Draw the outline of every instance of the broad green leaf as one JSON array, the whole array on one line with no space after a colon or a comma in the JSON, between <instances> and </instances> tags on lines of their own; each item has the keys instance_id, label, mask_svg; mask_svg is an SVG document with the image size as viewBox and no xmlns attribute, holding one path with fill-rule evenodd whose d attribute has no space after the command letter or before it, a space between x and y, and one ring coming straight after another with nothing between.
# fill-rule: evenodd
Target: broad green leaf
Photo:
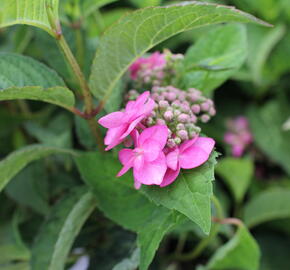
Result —
<instances>
[{"instance_id":1,"label":"broad green leaf","mask_svg":"<svg viewBox=\"0 0 290 270\"><path fill-rule=\"evenodd\" d=\"M131 179L131 176L126 175L119 179L115 176L121 167L118 161L109 154L103 155L96 153L85 153L75 158L77 165L82 176L85 181L92 189L96 197L98 207L103 211L106 216L125 228L138 233L138 244L141 250L140 265L141 270L147 269L154 256L154 254L158 247L160 242L165 234L175 225L175 216L174 212L160 206L158 207L147 199L144 195L134 189L132 181L129 184L127 180Z\"/></svg>"},{"instance_id":2,"label":"broad green leaf","mask_svg":"<svg viewBox=\"0 0 290 270\"><path fill-rule=\"evenodd\" d=\"M32 270L62 270L64 269L67 257L74 241L84 223L96 206L95 200L93 195L85 189L78 187L58 203L56 204L46 222L42 227L37 237L32 250L32 255L31 262Z\"/></svg>"},{"instance_id":3,"label":"broad green leaf","mask_svg":"<svg viewBox=\"0 0 290 270\"><path fill-rule=\"evenodd\" d=\"M1 0L0 13L0 27L5 27L17 24L25 24L35 26L40 28L46 31L50 34L54 36L54 32L50 25L47 13L48 6L50 6L52 10L52 13L57 21L58 17L58 0L20 0L22 1L16 0Z\"/></svg>"},{"instance_id":4,"label":"broad green leaf","mask_svg":"<svg viewBox=\"0 0 290 270\"><path fill-rule=\"evenodd\" d=\"M0 53L0 89L11 87L37 86L41 86L45 88L48 88L56 86L65 86L64 82L58 75L55 71L49 68L43 64L29 57L17 54L9 53Z\"/></svg>"},{"instance_id":5,"label":"broad green leaf","mask_svg":"<svg viewBox=\"0 0 290 270\"><path fill-rule=\"evenodd\" d=\"M10 154L10 155L0 162L0 192L4 188L13 177L28 164L34 161L45 157L54 154L73 154L75 153L71 150L62 149L43 145L30 145L14 152Z\"/></svg>"},{"instance_id":6,"label":"broad green leaf","mask_svg":"<svg viewBox=\"0 0 290 270\"><path fill-rule=\"evenodd\" d=\"M261 149L271 160L275 161L283 167L286 172L290 175L290 130L286 131L282 130L282 126L289 115L289 106L287 109L287 105L283 106L280 102L275 101L271 101L264 106L260 109L255 107L250 110L249 117L251 129L254 136L255 142Z\"/></svg>"},{"instance_id":7,"label":"broad green leaf","mask_svg":"<svg viewBox=\"0 0 290 270\"><path fill-rule=\"evenodd\" d=\"M235 199L238 202L242 201L243 198L250 184L254 172L253 161L247 159L225 158L218 162L216 169L217 174L220 175L226 184L227 184Z\"/></svg>"},{"instance_id":8,"label":"broad green leaf","mask_svg":"<svg viewBox=\"0 0 290 270\"><path fill-rule=\"evenodd\" d=\"M44 88L37 86L28 86L24 87L12 87L0 90L0 101L11 100L23 99L39 101L50 103L65 108L69 110L74 106L75 101L74 94L68 89L64 87L58 87L58 86L50 88Z\"/></svg>"},{"instance_id":9,"label":"broad green leaf","mask_svg":"<svg viewBox=\"0 0 290 270\"><path fill-rule=\"evenodd\" d=\"M240 225L234 237L227 243L216 251L216 252L210 260L206 268L208 270L223 270L228 269L251 270L258 270L259 268L260 252L259 247L255 240L244 225Z\"/></svg>"},{"instance_id":10,"label":"broad green leaf","mask_svg":"<svg viewBox=\"0 0 290 270\"><path fill-rule=\"evenodd\" d=\"M92 92L97 98L107 100L110 96L118 81L132 63L139 57L154 46L172 36L181 32L206 25L215 24L226 22L252 22L266 25L265 23L246 13L236 10L233 8L219 5L196 2L184 2L179 4L166 7L156 7L143 9L130 14L124 17L108 30L101 39L96 54L92 68L90 79L90 84Z\"/></svg>"},{"instance_id":11,"label":"broad green leaf","mask_svg":"<svg viewBox=\"0 0 290 270\"><path fill-rule=\"evenodd\" d=\"M32 164L19 173L5 188L5 192L8 196L21 205L28 207L43 215L48 214L49 210L49 205L48 201L49 197L48 188L49 190L48 181L48 177L44 165L40 162Z\"/></svg>"},{"instance_id":12,"label":"broad green leaf","mask_svg":"<svg viewBox=\"0 0 290 270\"><path fill-rule=\"evenodd\" d=\"M252 227L256 226L262 223L277 219L290 218L290 190L284 189L278 189L276 190L271 190L262 192L257 195L245 206L244 215L244 220L248 227Z\"/></svg>"},{"instance_id":13,"label":"broad green leaf","mask_svg":"<svg viewBox=\"0 0 290 270\"><path fill-rule=\"evenodd\" d=\"M203 91L208 94L236 72L242 65L247 55L247 35L245 26L237 24L232 24L224 26L220 26L208 32L195 43L187 52L184 59L186 73L183 79L187 88L191 87L195 87ZM212 70L203 70L197 71L192 68L195 66L201 66L205 65L212 68Z\"/></svg>"},{"instance_id":14,"label":"broad green leaf","mask_svg":"<svg viewBox=\"0 0 290 270\"><path fill-rule=\"evenodd\" d=\"M214 168L216 161L217 154L215 152L208 161L203 165L201 167L190 170L185 170L180 173L180 175L174 183L164 188L149 186L144 186L142 190L150 200L157 204L173 210L176 210L186 216L195 223L207 234L210 232L211 224L211 206L212 186L212 182L214 179Z\"/></svg>"}]
</instances>

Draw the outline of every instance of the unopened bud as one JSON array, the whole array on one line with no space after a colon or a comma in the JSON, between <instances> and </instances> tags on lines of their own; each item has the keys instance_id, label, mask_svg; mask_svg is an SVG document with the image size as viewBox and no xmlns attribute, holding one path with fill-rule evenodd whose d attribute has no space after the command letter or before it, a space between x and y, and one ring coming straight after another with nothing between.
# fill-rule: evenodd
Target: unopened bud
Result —
<instances>
[{"instance_id":1,"label":"unopened bud","mask_svg":"<svg viewBox=\"0 0 290 270\"><path fill-rule=\"evenodd\" d=\"M178 121L183 122L181 123L185 123L189 121L189 116L190 115L186 114L183 113L178 116Z\"/></svg>"},{"instance_id":2,"label":"unopened bud","mask_svg":"<svg viewBox=\"0 0 290 270\"><path fill-rule=\"evenodd\" d=\"M181 139L179 137L175 137L177 138L174 138L174 142L178 145L181 143Z\"/></svg>"},{"instance_id":3,"label":"unopened bud","mask_svg":"<svg viewBox=\"0 0 290 270\"><path fill-rule=\"evenodd\" d=\"M181 114L180 110L174 110L174 115L177 116Z\"/></svg>"},{"instance_id":4,"label":"unopened bud","mask_svg":"<svg viewBox=\"0 0 290 270\"><path fill-rule=\"evenodd\" d=\"M210 104L207 102L205 102L200 105L202 111L206 112L207 111L210 109Z\"/></svg>"},{"instance_id":5,"label":"unopened bud","mask_svg":"<svg viewBox=\"0 0 290 270\"><path fill-rule=\"evenodd\" d=\"M161 125L166 125L165 121L163 120L165 119L157 119L156 122L156 124Z\"/></svg>"},{"instance_id":6,"label":"unopened bud","mask_svg":"<svg viewBox=\"0 0 290 270\"><path fill-rule=\"evenodd\" d=\"M215 116L216 115L216 111L215 108L211 107L209 111L209 113L211 116Z\"/></svg>"},{"instance_id":7,"label":"unopened bud","mask_svg":"<svg viewBox=\"0 0 290 270\"><path fill-rule=\"evenodd\" d=\"M173 115L172 111L166 111L163 116L164 116L165 120L167 121L171 121L173 119Z\"/></svg>"},{"instance_id":8,"label":"unopened bud","mask_svg":"<svg viewBox=\"0 0 290 270\"><path fill-rule=\"evenodd\" d=\"M203 114L201 117L201 121L204 123L206 123L210 120L210 116L206 114Z\"/></svg>"},{"instance_id":9,"label":"unopened bud","mask_svg":"<svg viewBox=\"0 0 290 270\"><path fill-rule=\"evenodd\" d=\"M185 128L184 124L179 123L176 127L177 130L181 130L185 129Z\"/></svg>"},{"instance_id":10,"label":"unopened bud","mask_svg":"<svg viewBox=\"0 0 290 270\"><path fill-rule=\"evenodd\" d=\"M177 133L177 134L182 141L183 139L183 141L188 139L188 134L186 130L179 130Z\"/></svg>"},{"instance_id":11,"label":"unopened bud","mask_svg":"<svg viewBox=\"0 0 290 270\"><path fill-rule=\"evenodd\" d=\"M191 109L194 114L199 114L200 112L200 106L196 104L194 105L193 106L192 104Z\"/></svg>"},{"instance_id":12,"label":"unopened bud","mask_svg":"<svg viewBox=\"0 0 290 270\"><path fill-rule=\"evenodd\" d=\"M164 100L160 100L162 101L159 101L159 107L162 109L166 109L169 105L168 101Z\"/></svg>"}]
</instances>

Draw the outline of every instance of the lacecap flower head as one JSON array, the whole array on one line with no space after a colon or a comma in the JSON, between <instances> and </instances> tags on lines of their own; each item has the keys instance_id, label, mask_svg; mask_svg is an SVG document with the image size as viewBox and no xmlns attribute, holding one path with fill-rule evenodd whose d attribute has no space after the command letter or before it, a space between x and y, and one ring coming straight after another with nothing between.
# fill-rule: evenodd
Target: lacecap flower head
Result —
<instances>
[{"instance_id":1,"label":"lacecap flower head","mask_svg":"<svg viewBox=\"0 0 290 270\"><path fill-rule=\"evenodd\" d=\"M176 70L178 65L183 58L183 54L173 54L168 50L164 50L164 53L156 52L146 57L142 57L138 59L129 67L130 77L133 83L133 86L138 89L147 89L153 86L162 86L166 85L171 84L176 74Z\"/></svg>"},{"instance_id":2,"label":"lacecap flower head","mask_svg":"<svg viewBox=\"0 0 290 270\"><path fill-rule=\"evenodd\" d=\"M127 97L128 101L123 111L111 113L103 117L99 121L100 124L109 129L105 138L106 150L110 150L117 145L122 143L127 147L133 146L134 147L122 149L119 153L119 158L123 166L122 170L118 174L119 177L132 168L136 188L140 188L141 184L148 185L157 185L164 187L174 182L178 176L181 169L191 169L199 166L207 161L214 147L215 143L213 139L200 136L200 129L198 122L207 122L215 113L214 105L212 100L205 98L198 89L190 89L186 91L170 86L166 87L157 87L153 88L151 93L147 91L140 95L136 91L132 90Z\"/></svg>"}]
</instances>

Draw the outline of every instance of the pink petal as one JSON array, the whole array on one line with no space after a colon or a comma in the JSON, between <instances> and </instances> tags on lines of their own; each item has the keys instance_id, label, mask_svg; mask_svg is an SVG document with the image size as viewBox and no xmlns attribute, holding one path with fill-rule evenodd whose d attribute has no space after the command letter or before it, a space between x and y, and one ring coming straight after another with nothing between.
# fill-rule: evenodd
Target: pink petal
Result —
<instances>
[{"instance_id":1,"label":"pink petal","mask_svg":"<svg viewBox=\"0 0 290 270\"><path fill-rule=\"evenodd\" d=\"M161 184L160 183L160 187L164 187L169 185L175 181L179 174L180 170L180 166L178 166L176 170L171 170L173 169L168 168L166 172L163 180Z\"/></svg>"},{"instance_id":2,"label":"pink petal","mask_svg":"<svg viewBox=\"0 0 290 270\"><path fill-rule=\"evenodd\" d=\"M119 172L117 175L119 177L126 173L129 169L133 167L134 159L134 154L132 150L130 149L124 149L119 152L119 158L121 162L124 166Z\"/></svg>"},{"instance_id":3,"label":"pink petal","mask_svg":"<svg viewBox=\"0 0 290 270\"><path fill-rule=\"evenodd\" d=\"M167 126L163 125L156 125L154 126L146 129L141 133L138 144L142 149L142 145L145 143L146 140L152 140L158 142L160 149L163 149L165 146L167 141L168 135L168 130Z\"/></svg>"},{"instance_id":4,"label":"pink petal","mask_svg":"<svg viewBox=\"0 0 290 270\"><path fill-rule=\"evenodd\" d=\"M147 162L149 162L153 161L157 159L159 155L162 150L160 147L160 143L153 140L149 140L149 139L143 143L142 147L144 151L144 157Z\"/></svg>"},{"instance_id":5,"label":"pink petal","mask_svg":"<svg viewBox=\"0 0 290 270\"><path fill-rule=\"evenodd\" d=\"M125 109L126 113L127 111L131 111L134 107L135 101L129 101L126 105Z\"/></svg>"},{"instance_id":6,"label":"pink petal","mask_svg":"<svg viewBox=\"0 0 290 270\"><path fill-rule=\"evenodd\" d=\"M241 145L234 145L232 148L232 155L235 157L241 157L244 151L244 147Z\"/></svg>"},{"instance_id":7,"label":"pink petal","mask_svg":"<svg viewBox=\"0 0 290 270\"><path fill-rule=\"evenodd\" d=\"M155 103L153 99L149 98L147 102L141 107L143 108L140 108L140 114L143 114L147 116L150 115L153 110L155 106Z\"/></svg>"},{"instance_id":8,"label":"pink petal","mask_svg":"<svg viewBox=\"0 0 290 270\"><path fill-rule=\"evenodd\" d=\"M142 155L138 155L140 156L136 156L134 160L134 169L139 170L143 168L145 160L144 161L144 156Z\"/></svg>"},{"instance_id":9,"label":"pink petal","mask_svg":"<svg viewBox=\"0 0 290 270\"><path fill-rule=\"evenodd\" d=\"M133 140L135 146L137 146L139 138L139 134L137 130L135 128L130 134L130 135Z\"/></svg>"},{"instance_id":10,"label":"pink petal","mask_svg":"<svg viewBox=\"0 0 290 270\"><path fill-rule=\"evenodd\" d=\"M150 95L150 92L148 91L146 91L140 95L136 100L134 105L136 109L137 108L141 108L145 103L148 99Z\"/></svg>"},{"instance_id":11,"label":"pink petal","mask_svg":"<svg viewBox=\"0 0 290 270\"><path fill-rule=\"evenodd\" d=\"M198 137L197 135L196 137L190 140L188 140L182 143L179 147L180 152L182 152L186 150L186 149L190 147L197 141Z\"/></svg>"},{"instance_id":12,"label":"pink petal","mask_svg":"<svg viewBox=\"0 0 290 270\"><path fill-rule=\"evenodd\" d=\"M201 137L196 140L196 141L192 146L188 148L180 154L179 160L181 168L186 169L191 169L199 166L207 161L211 152L214 148L215 142L214 140L210 138Z\"/></svg>"},{"instance_id":13,"label":"pink petal","mask_svg":"<svg viewBox=\"0 0 290 270\"><path fill-rule=\"evenodd\" d=\"M177 170L177 168L179 160L179 150L177 147L176 149L167 154L166 159L167 165L170 169L175 170Z\"/></svg>"},{"instance_id":14,"label":"pink petal","mask_svg":"<svg viewBox=\"0 0 290 270\"><path fill-rule=\"evenodd\" d=\"M163 178L165 174L167 168L166 163L165 155L161 152L159 156L155 161L151 162L145 162L142 168L139 169L133 168L134 178L139 182L146 185L160 185L163 180Z\"/></svg>"},{"instance_id":15,"label":"pink petal","mask_svg":"<svg viewBox=\"0 0 290 270\"><path fill-rule=\"evenodd\" d=\"M135 128L142 120L145 116L141 116L139 117L133 121L128 125L126 130L124 132L120 137L121 140L125 139Z\"/></svg>"},{"instance_id":16,"label":"pink petal","mask_svg":"<svg viewBox=\"0 0 290 270\"><path fill-rule=\"evenodd\" d=\"M122 164L123 165L124 165L130 161L134 156L133 150L129 149L121 149L123 150L119 151L119 159Z\"/></svg>"},{"instance_id":17,"label":"pink petal","mask_svg":"<svg viewBox=\"0 0 290 270\"><path fill-rule=\"evenodd\" d=\"M226 132L224 136L224 141L229 144L233 144L236 140L236 136L237 137L234 133L230 132Z\"/></svg>"},{"instance_id":18,"label":"pink petal","mask_svg":"<svg viewBox=\"0 0 290 270\"><path fill-rule=\"evenodd\" d=\"M117 127L121 125L124 119L124 113L122 112L113 112L99 119L98 122L101 125L106 128L113 128Z\"/></svg>"},{"instance_id":19,"label":"pink petal","mask_svg":"<svg viewBox=\"0 0 290 270\"><path fill-rule=\"evenodd\" d=\"M135 179L134 180L134 185L135 189L138 189L136 190L140 189L142 184Z\"/></svg>"},{"instance_id":20,"label":"pink petal","mask_svg":"<svg viewBox=\"0 0 290 270\"><path fill-rule=\"evenodd\" d=\"M106 149L105 150L107 151L111 149L122 142L122 138L121 140L120 138L123 134L126 129L126 125L122 125L122 126L116 128L112 128L108 130L104 141L106 146L107 145L108 145Z\"/></svg>"}]
</instances>

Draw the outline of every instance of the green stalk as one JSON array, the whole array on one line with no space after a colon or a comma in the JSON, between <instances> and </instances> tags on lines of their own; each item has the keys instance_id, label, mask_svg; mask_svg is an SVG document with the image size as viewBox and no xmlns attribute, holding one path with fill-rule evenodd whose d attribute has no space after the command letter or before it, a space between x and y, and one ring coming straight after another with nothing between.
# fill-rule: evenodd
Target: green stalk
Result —
<instances>
[{"instance_id":1,"label":"green stalk","mask_svg":"<svg viewBox=\"0 0 290 270\"><path fill-rule=\"evenodd\" d=\"M90 90L84 75L80 68L80 67L70 48L65 39L62 33L61 28L59 21L55 20L51 7L47 5L47 12L50 23L52 28L55 32L55 38L65 57L72 70L78 81L84 99L85 109L85 115L87 116L87 120L92 133L96 140L99 150L103 150L102 136L99 134L97 123L94 118L94 113L93 98L91 94Z\"/></svg>"}]
</instances>

